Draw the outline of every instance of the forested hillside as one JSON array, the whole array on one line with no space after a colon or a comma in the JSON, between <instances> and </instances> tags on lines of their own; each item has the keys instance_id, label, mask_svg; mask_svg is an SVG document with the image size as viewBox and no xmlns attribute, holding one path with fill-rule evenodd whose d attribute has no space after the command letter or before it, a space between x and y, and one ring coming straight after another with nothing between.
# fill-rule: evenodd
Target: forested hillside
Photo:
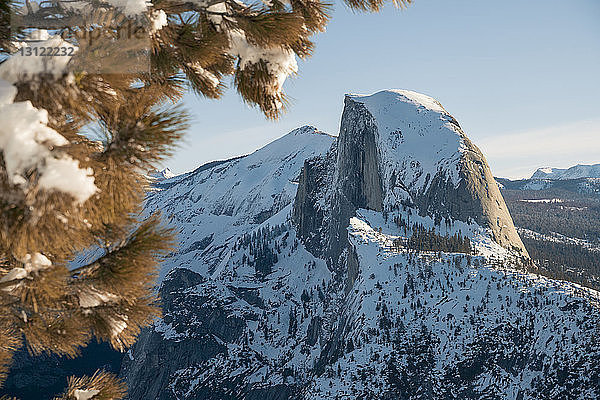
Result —
<instances>
[{"instance_id":1,"label":"forested hillside","mask_svg":"<svg viewBox=\"0 0 600 400\"><path fill-rule=\"evenodd\" d=\"M580 179L569 181L561 181L559 185L549 181L547 187L538 190L526 189L533 186L533 181L513 181L499 180L504 187L502 192L515 224L530 255L536 262L539 269L535 271L553 278L571 281L596 289L600 289L600 196L587 186L582 186Z\"/></svg>"}]
</instances>

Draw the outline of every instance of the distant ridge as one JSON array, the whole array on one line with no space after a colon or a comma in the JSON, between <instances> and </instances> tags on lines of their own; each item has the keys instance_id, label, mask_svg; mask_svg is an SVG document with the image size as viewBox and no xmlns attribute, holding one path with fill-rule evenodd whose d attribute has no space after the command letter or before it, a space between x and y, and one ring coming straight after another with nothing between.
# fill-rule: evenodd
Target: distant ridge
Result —
<instances>
[{"instance_id":1,"label":"distant ridge","mask_svg":"<svg viewBox=\"0 0 600 400\"><path fill-rule=\"evenodd\" d=\"M565 169L548 167L540 168L532 175L531 179L544 179L561 180L587 178L600 178L600 164L596 164L592 165L578 165Z\"/></svg>"}]
</instances>

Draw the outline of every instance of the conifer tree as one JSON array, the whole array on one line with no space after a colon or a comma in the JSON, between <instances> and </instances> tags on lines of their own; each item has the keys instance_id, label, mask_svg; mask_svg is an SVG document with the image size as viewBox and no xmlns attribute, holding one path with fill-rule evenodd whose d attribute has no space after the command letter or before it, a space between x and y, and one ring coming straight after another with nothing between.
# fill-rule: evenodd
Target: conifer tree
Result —
<instances>
[{"instance_id":1,"label":"conifer tree","mask_svg":"<svg viewBox=\"0 0 600 400\"><path fill-rule=\"evenodd\" d=\"M92 338L107 342L120 351L133 344L138 333L160 315L154 286L157 264L172 250L176 242L173 230L162 223L159 215L143 215L142 206L148 183L145 175L173 152L188 126L188 114L175 105L187 89L207 98L220 98L226 87L224 81L230 76L234 87L246 103L258 107L267 118L276 119L288 104L282 90L285 78L297 72L296 57L307 58L313 50L312 35L325 29L331 5L320 0L266 0L261 3L246 3L236 0L156 0L152 3L143 0L19 1L0 0L0 386L5 379L13 353L24 345L31 354L53 353L74 358ZM126 393L121 381L109 374L99 371L91 377L71 378L61 399L119 399ZM378 11L385 0L344 0L352 9ZM136 40L123 41L122 34L133 26ZM395 5L407 5L411 0L394 0ZM42 56L44 49L61 52ZM127 68L124 61L135 61Z\"/></svg>"}]
</instances>

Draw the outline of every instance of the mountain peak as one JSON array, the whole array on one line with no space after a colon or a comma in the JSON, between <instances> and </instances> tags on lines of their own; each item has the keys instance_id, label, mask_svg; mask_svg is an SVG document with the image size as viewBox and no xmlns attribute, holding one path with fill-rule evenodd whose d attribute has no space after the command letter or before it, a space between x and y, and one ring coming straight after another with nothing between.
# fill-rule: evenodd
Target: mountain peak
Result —
<instances>
[{"instance_id":1,"label":"mountain peak","mask_svg":"<svg viewBox=\"0 0 600 400\"><path fill-rule=\"evenodd\" d=\"M512 250L524 249L484 157L440 105L409 92L387 91L370 96L347 96L338 137L325 136L312 127L301 127L249 155L203 166L187 176L174 179L148 196L146 211L160 210L179 230L180 247L161 267L163 316L144 332L124 360L121 374L129 388L129 399L223 399L235 392L238 398L271 400L361 398L368 399L427 398L445 399L483 397L545 399L558 392L565 397L598 398L600 346L593 335L598 324L597 293L566 282L554 281L523 272Z\"/></svg>"},{"instance_id":2,"label":"mountain peak","mask_svg":"<svg viewBox=\"0 0 600 400\"><path fill-rule=\"evenodd\" d=\"M288 135L292 135L296 136L301 135L324 135L331 136L326 133L317 129L317 128L311 125L306 125L295 129L291 131Z\"/></svg>"},{"instance_id":3,"label":"mountain peak","mask_svg":"<svg viewBox=\"0 0 600 400\"><path fill-rule=\"evenodd\" d=\"M434 177L442 168L456 186L459 180L457 165L461 158L461 154L465 146L464 141L465 137L456 121L443 107L438 101L426 95L406 90L385 90L369 95L346 95L346 107L351 108L348 103L362 104L376 126L378 146L383 157L389 161L384 167L384 184L388 183L393 169L403 170L407 181L415 188L424 189L428 184L428 180Z\"/></svg>"},{"instance_id":4,"label":"mountain peak","mask_svg":"<svg viewBox=\"0 0 600 400\"><path fill-rule=\"evenodd\" d=\"M165 168L161 170L155 170L149 173L149 178L154 181L157 182L172 178L172 177L176 176L169 168Z\"/></svg>"},{"instance_id":5,"label":"mountain peak","mask_svg":"<svg viewBox=\"0 0 600 400\"><path fill-rule=\"evenodd\" d=\"M349 94L345 96L354 101L360 102L366 105L370 108L383 107L388 107L405 103L406 104L411 104L418 107L422 107L435 112L447 114L447 112L443 107L439 101L427 95L409 90L395 89L387 89L369 95L357 94Z\"/></svg>"}]
</instances>

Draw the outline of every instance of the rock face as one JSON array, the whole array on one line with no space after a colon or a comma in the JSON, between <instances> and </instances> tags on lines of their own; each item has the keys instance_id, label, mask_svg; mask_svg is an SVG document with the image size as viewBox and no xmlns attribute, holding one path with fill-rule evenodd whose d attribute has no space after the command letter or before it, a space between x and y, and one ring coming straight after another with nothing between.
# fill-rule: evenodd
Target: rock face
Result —
<instances>
[{"instance_id":1,"label":"rock face","mask_svg":"<svg viewBox=\"0 0 600 400\"><path fill-rule=\"evenodd\" d=\"M459 207L455 214L458 220L473 220L482 226L489 228L493 235L494 240L503 246L517 252L527 258L528 254L516 230L514 224L498 186L484 157L478 148L465 137L464 141L467 147L460 169L461 181L456 191L458 199L454 200L452 198L441 200L446 204L457 203L465 207Z\"/></svg>"},{"instance_id":2,"label":"rock face","mask_svg":"<svg viewBox=\"0 0 600 400\"><path fill-rule=\"evenodd\" d=\"M338 141L337 164L336 174L337 178L336 186L347 200L356 207L382 211L383 207L383 190L380 169L381 160L378 153L377 138L378 132L376 122L363 104L346 98L342 119L340 133Z\"/></svg>"},{"instance_id":3,"label":"rock face","mask_svg":"<svg viewBox=\"0 0 600 400\"><path fill-rule=\"evenodd\" d=\"M164 316L146 331L124 360L121 374L130 387L130 399L259 399L263 400L372 399L508 399L589 398L600 397L600 347L595 334L600 318L597 292L526 273L520 261L527 256L483 155L467 138L455 120L435 100L411 91L386 91L369 96L347 95L338 139L304 126L250 155L205 166L192 173L162 181L148 198L147 211L161 210L181 230L181 247L165 264L161 273Z\"/></svg>"},{"instance_id":4,"label":"rock face","mask_svg":"<svg viewBox=\"0 0 600 400\"><path fill-rule=\"evenodd\" d=\"M135 353L138 362L134 363L126 356L122 373L130 390L129 394L131 398L164 400L172 398L171 394L164 389L169 387L172 377L177 371L190 365L200 364L227 352L227 348L223 341L232 342L241 337L247 327L244 320L238 317L226 315L221 307L209 305L210 297L187 293L185 291L205 282L202 276L186 269L175 269L162 286L160 293L163 304L164 319L161 326L169 326L169 331L145 330L140 336L136 348L141 350ZM169 337L169 332L175 336L179 331L191 333L178 340L164 340L164 336ZM207 391L203 394L208 398L221 398L220 391ZM142 381L147 383L143 385L137 383Z\"/></svg>"}]
</instances>

